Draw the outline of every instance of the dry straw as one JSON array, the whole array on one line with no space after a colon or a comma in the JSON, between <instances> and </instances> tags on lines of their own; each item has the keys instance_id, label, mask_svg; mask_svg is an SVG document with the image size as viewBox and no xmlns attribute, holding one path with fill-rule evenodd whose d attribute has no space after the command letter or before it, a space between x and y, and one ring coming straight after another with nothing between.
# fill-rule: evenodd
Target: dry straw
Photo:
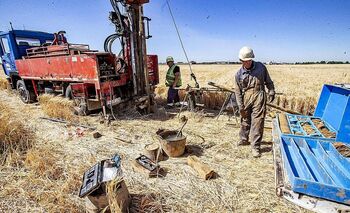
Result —
<instances>
[{"instance_id":1,"label":"dry straw","mask_svg":"<svg viewBox=\"0 0 350 213\"><path fill-rule=\"evenodd\" d=\"M305 115L313 115L317 102L315 97L297 97L299 98L293 97L288 97L284 95L283 96L279 96L275 99L274 103L277 105L290 110L298 112Z\"/></svg>"},{"instance_id":2,"label":"dry straw","mask_svg":"<svg viewBox=\"0 0 350 213\"><path fill-rule=\"evenodd\" d=\"M271 151L271 137L270 132L266 131L263 145L264 153L260 159L255 159L251 157L250 147L239 147L235 145L238 140L238 129L228 125L227 117L223 116L218 120L208 118L205 114L182 112L190 119L184 131L188 143L200 158L211 166L221 176L216 179L207 181L199 179L196 173L186 163L186 158L173 158L160 162L161 167L169 171L164 178L149 179L132 170L129 162L138 156L143 150L144 145L152 141L152 135L161 127L177 129L181 126L177 117L160 120L151 116L126 118L113 122L109 128L102 124L97 124L96 118L88 117L87 119L96 125L104 136L97 141L88 134L68 140L65 135L70 129L60 125L56 125L49 122L45 123L37 117L42 116L42 111L36 108L28 112L28 105L21 104L19 98L15 96L8 97L4 91L0 91L0 102L9 101L11 106L22 112L21 117L28 120L35 130L38 139L25 158L24 167L0 166L0 212L85 212L84 201L78 197L82 174L99 160L105 159L112 156L117 152L122 156L123 164L124 180L132 196L132 204L129 212L191 212L305 212L296 206L279 198L275 194L273 162ZM308 106L310 101L304 97L317 97L323 83L350 81L350 75L345 77L341 74L347 71L349 67L327 66L289 66L279 65L269 67L270 73L276 84L277 91L284 93L287 98L279 101L286 106L291 105L304 110ZM193 66L202 87L209 79L216 79L218 83L223 84L232 82L233 73L236 67L231 66ZM8 124L9 120L13 115L13 111L4 113L0 109L0 136L4 133L2 124ZM132 141L128 144L114 138L121 138ZM159 92L165 97L167 92L165 87ZM181 69L185 79L186 71L184 65ZM309 81L317 75L318 81ZM335 73L330 79L329 70ZM0 105L8 111L8 106ZM53 97L45 99L47 103ZM288 99L295 96L294 101ZM190 80L184 79L185 84ZM60 110L56 104L55 109ZM304 100L299 102L299 98Z\"/></svg>"},{"instance_id":3,"label":"dry straw","mask_svg":"<svg viewBox=\"0 0 350 213\"><path fill-rule=\"evenodd\" d=\"M8 89L8 87L9 85L7 80L3 78L0 78L0 90L4 90Z\"/></svg>"},{"instance_id":4,"label":"dry straw","mask_svg":"<svg viewBox=\"0 0 350 213\"><path fill-rule=\"evenodd\" d=\"M77 116L74 115L74 103L71 101L65 98L46 94L39 96L39 102L42 107L43 111L50 117L59 119L63 119L69 121L73 121L77 120Z\"/></svg>"},{"instance_id":5,"label":"dry straw","mask_svg":"<svg viewBox=\"0 0 350 213\"><path fill-rule=\"evenodd\" d=\"M31 170L36 172L34 173L41 177L45 177L51 180L56 180L62 177L63 169L58 163L57 165L58 159L58 157L54 155L55 154L47 149L49 147L37 147L34 149L29 150L26 156L25 164L26 168L30 169Z\"/></svg>"},{"instance_id":6,"label":"dry straw","mask_svg":"<svg viewBox=\"0 0 350 213\"><path fill-rule=\"evenodd\" d=\"M0 102L0 161L0 165L1 165L7 162L11 164L18 164L22 158L22 154L24 154L27 150L33 146L34 142L34 135L31 129L24 125L24 121L11 109L9 105Z\"/></svg>"}]
</instances>

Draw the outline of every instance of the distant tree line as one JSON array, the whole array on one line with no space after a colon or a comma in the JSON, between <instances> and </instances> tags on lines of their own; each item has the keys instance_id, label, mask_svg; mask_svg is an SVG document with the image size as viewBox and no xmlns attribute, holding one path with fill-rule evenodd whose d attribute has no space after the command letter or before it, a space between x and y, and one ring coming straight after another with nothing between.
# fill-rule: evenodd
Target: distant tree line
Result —
<instances>
[{"instance_id":1,"label":"distant tree line","mask_svg":"<svg viewBox=\"0 0 350 213\"><path fill-rule=\"evenodd\" d=\"M349 64L350 62L348 61L342 62L344 61L318 61L314 62L310 61L312 62L301 62L289 63L281 62L268 62L264 64L273 65L282 65L295 64L300 65L317 64ZM225 61L216 61L202 62L190 61L191 64L201 64L205 65L220 64L241 64L241 62ZM179 61L181 62L176 62L176 64L187 64L187 62L183 62ZM164 63L159 63L162 64L166 64Z\"/></svg>"},{"instance_id":2,"label":"distant tree line","mask_svg":"<svg viewBox=\"0 0 350 213\"><path fill-rule=\"evenodd\" d=\"M213 64L241 64L241 62L224 61L216 61L202 62L190 61L191 64L210 64L208 65ZM187 64L187 62L177 62L177 64Z\"/></svg>"},{"instance_id":3,"label":"distant tree line","mask_svg":"<svg viewBox=\"0 0 350 213\"><path fill-rule=\"evenodd\" d=\"M294 64L349 64L349 61L344 62L342 61L317 61L315 62L297 62Z\"/></svg>"}]
</instances>

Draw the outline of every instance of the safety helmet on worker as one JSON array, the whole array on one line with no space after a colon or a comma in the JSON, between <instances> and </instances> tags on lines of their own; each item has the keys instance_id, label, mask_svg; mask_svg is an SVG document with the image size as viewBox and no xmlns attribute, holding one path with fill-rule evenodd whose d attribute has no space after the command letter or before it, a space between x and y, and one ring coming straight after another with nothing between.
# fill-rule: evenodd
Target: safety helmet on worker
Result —
<instances>
[{"instance_id":1,"label":"safety helmet on worker","mask_svg":"<svg viewBox=\"0 0 350 213\"><path fill-rule=\"evenodd\" d=\"M168 56L166 59L166 63L170 62L174 62L174 60L172 56Z\"/></svg>"},{"instance_id":2,"label":"safety helmet on worker","mask_svg":"<svg viewBox=\"0 0 350 213\"><path fill-rule=\"evenodd\" d=\"M239 52L239 59L242 61L249 61L253 59L254 57L255 59L255 56L253 50L249 47L245 46L241 48Z\"/></svg>"}]
</instances>

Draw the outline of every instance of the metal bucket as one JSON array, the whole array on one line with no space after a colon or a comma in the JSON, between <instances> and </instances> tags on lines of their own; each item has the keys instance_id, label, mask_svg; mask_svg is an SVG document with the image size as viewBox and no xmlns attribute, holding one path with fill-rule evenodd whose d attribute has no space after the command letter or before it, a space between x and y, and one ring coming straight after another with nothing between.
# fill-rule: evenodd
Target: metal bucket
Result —
<instances>
[{"instance_id":1,"label":"metal bucket","mask_svg":"<svg viewBox=\"0 0 350 213\"><path fill-rule=\"evenodd\" d=\"M170 157L178 157L184 154L185 150L186 142L186 137L182 135L181 135L177 137L176 136L178 132L176 131L166 130L159 133L158 134L158 138L160 141L163 151Z\"/></svg>"}]
</instances>

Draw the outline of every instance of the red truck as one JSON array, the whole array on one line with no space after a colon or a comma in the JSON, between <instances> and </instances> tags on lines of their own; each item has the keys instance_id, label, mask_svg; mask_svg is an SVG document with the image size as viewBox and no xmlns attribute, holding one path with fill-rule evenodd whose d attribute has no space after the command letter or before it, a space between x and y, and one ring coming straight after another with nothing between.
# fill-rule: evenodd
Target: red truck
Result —
<instances>
[{"instance_id":1,"label":"red truck","mask_svg":"<svg viewBox=\"0 0 350 213\"><path fill-rule=\"evenodd\" d=\"M87 112L92 110L99 109L104 106L108 106L117 104L134 96L133 80L133 74L126 64L113 54L105 52L91 51L87 45L67 44L31 48L27 50L27 56L15 61L19 76L28 84L22 85L26 88L18 88L21 93L21 97L24 102L29 102L34 101L37 96L46 90L59 91L68 98L78 99L81 108ZM156 55L147 55L147 66L149 74L149 81L151 85L155 85L159 83L158 70L158 61Z\"/></svg>"},{"instance_id":2,"label":"red truck","mask_svg":"<svg viewBox=\"0 0 350 213\"><path fill-rule=\"evenodd\" d=\"M157 55L146 55L146 39L152 37L145 34L145 27L150 19L142 16L142 5L145 1L124 1L128 5L130 16L122 15L116 6L112 4L115 11L110 13L110 19L116 26L116 33L108 37L105 42L105 52L91 51L88 45L76 44L68 44L63 31L53 34L31 31L13 30L9 32L0 32L1 47L0 54L5 72L8 76L12 86L17 89L23 102L28 103L35 101L40 94L50 92L59 93L69 98L73 98L79 109L80 113L85 114L92 110L101 109L106 113L106 107L112 107L120 103L137 97L146 96L151 99L151 88L159 83L158 62ZM111 46L116 37L121 41L122 49L118 56L111 52ZM137 18L142 17L142 22ZM149 99L148 103L153 102Z\"/></svg>"}]
</instances>

